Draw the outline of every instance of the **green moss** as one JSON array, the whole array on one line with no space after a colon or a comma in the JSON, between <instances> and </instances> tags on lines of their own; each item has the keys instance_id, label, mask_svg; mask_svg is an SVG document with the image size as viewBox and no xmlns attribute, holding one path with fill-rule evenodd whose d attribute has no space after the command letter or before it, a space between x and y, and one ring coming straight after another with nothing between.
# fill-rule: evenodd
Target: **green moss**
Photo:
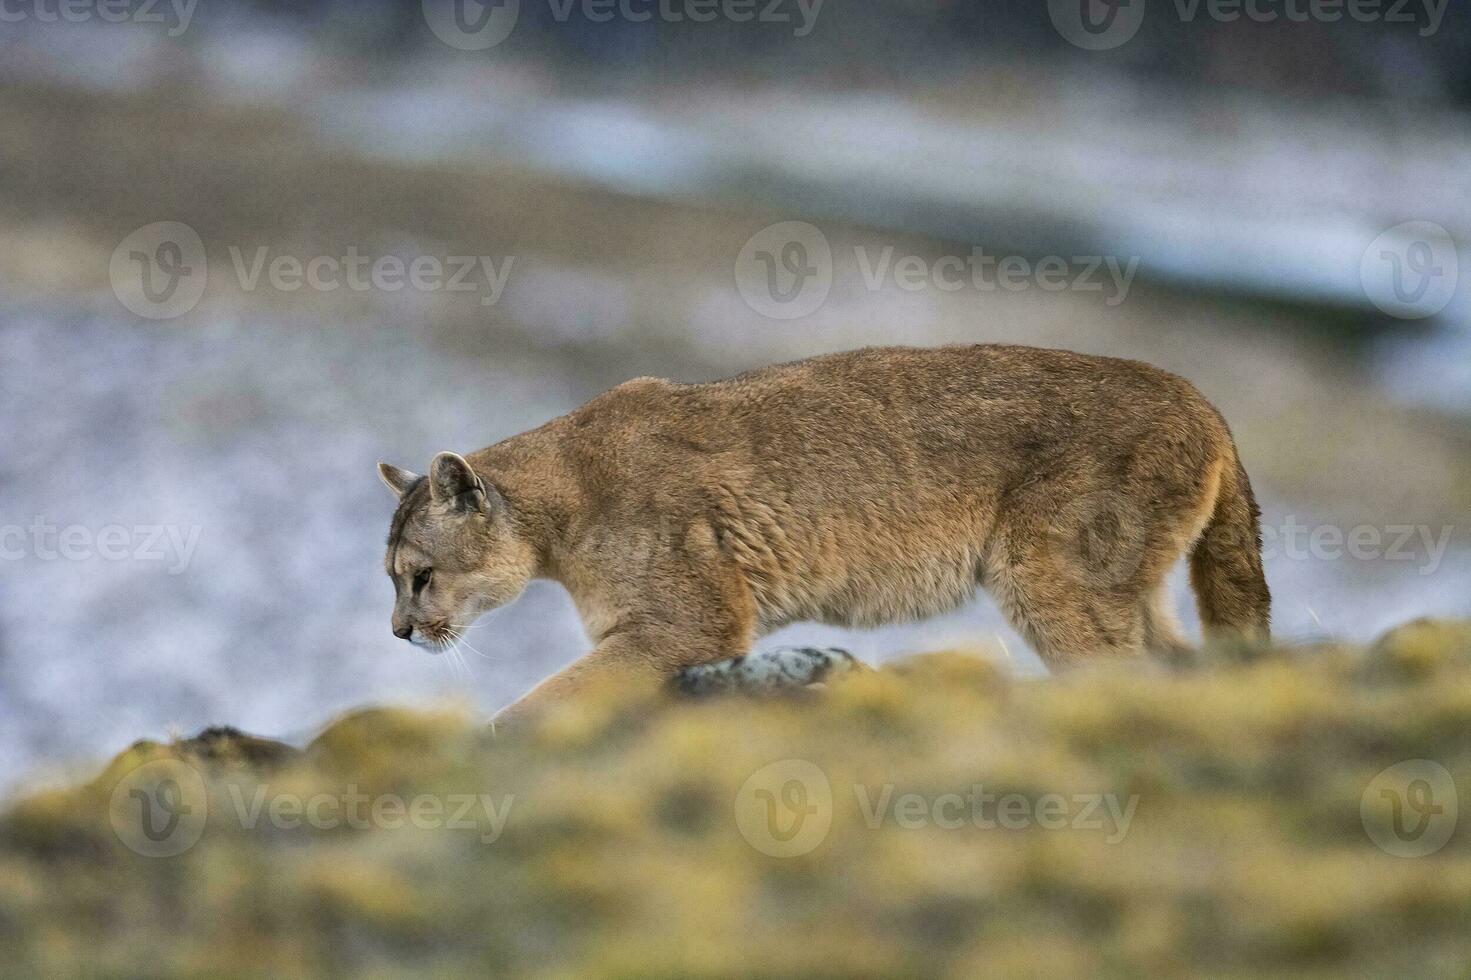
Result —
<instances>
[{"instance_id":1,"label":"green moss","mask_svg":"<svg viewBox=\"0 0 1471 980\"><path fill-rule=\"evenodd\" d=\"M1395 825L1388 798L1409 789L1380 775L1395 764L1424 759L1458 775L1471 769L1471 624L1419 622L1395 631L1369 648L1260 651L1175 666L1110 665L1039 683L1014 680L989 660L960 653L921 657L837 683L820 699L670 703L616 688L560 708L526 739L493 741L462 711L361 710L330 725L304 753L225 731L169 744L138 742L88 784L17 800L0 820L0 957L18 973L180 977L297 975L762 976L1445 976L1471 959L1471 860L1460 827L1431 855L1370 839ZM141 768L161 761L198 774L197 790L208 817L198 842L172 857L145 857L130 847L140 816L124 804ZM1454 827L1457 802L1432 772L1434 798L1401 796L1402 820Z\"/></svg>"}]
</instances>

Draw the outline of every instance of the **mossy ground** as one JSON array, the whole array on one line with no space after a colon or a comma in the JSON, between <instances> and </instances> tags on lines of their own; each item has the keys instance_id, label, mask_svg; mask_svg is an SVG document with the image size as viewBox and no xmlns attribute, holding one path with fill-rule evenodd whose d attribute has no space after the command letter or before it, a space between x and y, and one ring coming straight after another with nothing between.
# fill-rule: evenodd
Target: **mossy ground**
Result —
<instances>
[{"instance_id":1,"label":"mossy ground","mask_svg":"<svg viewBox=\"0 0 1471 980\"><path fill-rule=\"evenodd\" d=\"M0 820L0 959L14 975L219 976L972 976L1464 976L1471 961L1471 852L1462 826L1432 855L1406 856L1457 822L1455 792L1429 774L1418 788L1378 774L1410 759L1439 763L1465 797L1471 764L1471 625L1425 623L1403 628L1370 649L1255 650L1189 667L1109 666L1044 681L1019 681L979 656L925 656L844 681L817 698L672 704L613 689L562 707L522 741L492 740L465 714L369 710L336 722L298 757L227 737L172 744L138 743L90 784L21 799ZM161 798L173 809L197 785L209 802L201 838L174 857L141 856L127 801L140 765L166 758L202 777ZM974 788L1020 800L1009 819L953 802ZM1127 822L1081 810L1091 798L1135 803ZM318 827L280 800L317 801ZM1389 833L1399 799L1403 845L1376 846ZM349 825L345 801L358 796L360 825ZM449 828L462 800L476 802ZM253 828L241 817L261 802Z\"/></svg>"}]
</instances>

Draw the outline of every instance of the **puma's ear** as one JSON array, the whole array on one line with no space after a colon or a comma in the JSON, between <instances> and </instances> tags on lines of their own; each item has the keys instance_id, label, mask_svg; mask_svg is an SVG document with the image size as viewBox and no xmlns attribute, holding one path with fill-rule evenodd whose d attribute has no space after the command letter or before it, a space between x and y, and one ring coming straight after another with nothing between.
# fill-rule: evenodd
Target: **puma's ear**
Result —
<instances>
[{"instance_id":1,"label":"puma's ear","mask_svg":"<svg viewBox=\"0 0 1471 980\"><path fill-rule=\"evenodd\" d=\"M393 492L400 500L421 477L407 470L380 461L378 465L378 470L380 477L386 486Z\"/></svg>"},{"instance_id":2,"label":"puma's ear","mask_svg":"<svg viewBox=\"0 0 1471 980\"><path fill-rule=\"evenodd\" d=\"M452 506L457 510L488 513L500 495L492 488L488 488L463 457L453 452L442 452L435 457L430 468L430 485L431 499L438 503Z\"/></svg>"}]
</instances>

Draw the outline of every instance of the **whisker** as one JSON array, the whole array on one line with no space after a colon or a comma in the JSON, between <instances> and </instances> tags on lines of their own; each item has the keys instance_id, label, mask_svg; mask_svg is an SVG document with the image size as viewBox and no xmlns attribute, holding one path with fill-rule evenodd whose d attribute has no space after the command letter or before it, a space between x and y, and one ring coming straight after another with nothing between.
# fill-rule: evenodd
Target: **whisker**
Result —
<instances>
[{"instance_id":1,"label":"whisker","mask_svg":"<svg viewBox=\"0 0 1471 980\"><path fill-rule=\"evenodd\" d=\"M463 685L467 687L471 686L472 679L470 672L457 642L449 648L451 662L455 669L458 681Z\"/></svg>"},{"instance_id":2,"label":"whisker","mask_svg":"<svg viewBox=\"0 0 1471 980\"><path fill-rule=\"evenodd\" d=\"M459 640L459 645L470 650L470 651L483 658L489 660L493 658L480 651L466 640L462 636Z\"/></svg>"},{"instance_id":3,"label":"whisker","mask_svg":"<svg viewBox=\"0 0 1471 980\"><path fill-rule=\"evenodd\" d=\"M442 669L449 672L450 676L450 685L454 686L458 679L452 662L450 658L446 647L440 645L439 650L441 656L437 658L442 665Z\"/></svg>"}]
</instances>

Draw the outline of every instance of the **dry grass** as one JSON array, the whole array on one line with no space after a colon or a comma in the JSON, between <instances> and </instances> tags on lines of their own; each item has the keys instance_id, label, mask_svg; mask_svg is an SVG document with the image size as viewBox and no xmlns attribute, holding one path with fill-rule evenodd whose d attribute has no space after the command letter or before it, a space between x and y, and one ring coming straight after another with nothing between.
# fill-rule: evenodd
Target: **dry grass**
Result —
<instances>
[{"instance_id":1,"label":"dry grass","mask_svg":"<svg viewBox=\"0 0 1471 980\"><path fill-rule=\"evenodd\" d=\"M987 660L962 654L928 656L847 680L816 700L671 704L612 690L563 708L520 744L490 740L463 714L369 710L334 723L299 758L273 759L268 747L235 740L135 745L89 785L23 799L0 822L0 958L18 973L136 976L399 975L670 976L1458 976L1471 958L1471 864L1461 831L1430 857L1394 856L1369 840L1392 816L1369 784L1386 766L1431 759L1457 774L1471 770L1471 623L1408 626L1369 650L1247 651L1190 669L1103 668L1045 682L1016 682ZM108 820L112 790L142 763L161 758L203 774L209 817L200 842L176 857L140 857L119 841L136 838L135 822ZM502 833L477 805L477 828L351 828L282 827L265 815L249 830L237 815L260 793L264 808L281 799L433 796L452 809L462 794L489 794L495 811L510 801ZM970 810L906 811L906 792L932 802L975 787L1024 800L1032 817L978 827ZM776 793L779 833L797 825L792 803L813 806L789 856L775 856L760 789ZM805 800L788 783L808 767L762 770L783 759L810 762L832 792L829 806L810 777ZM1135 807L1128 821L1082 814L1079 798L1098 794ZM1438 784L1430 835L1455 819L1453 798ZM864 815L892 787L877 828ZM1031 810L1061 793L1064 810Z\"/></svg>"}]
</instances>

